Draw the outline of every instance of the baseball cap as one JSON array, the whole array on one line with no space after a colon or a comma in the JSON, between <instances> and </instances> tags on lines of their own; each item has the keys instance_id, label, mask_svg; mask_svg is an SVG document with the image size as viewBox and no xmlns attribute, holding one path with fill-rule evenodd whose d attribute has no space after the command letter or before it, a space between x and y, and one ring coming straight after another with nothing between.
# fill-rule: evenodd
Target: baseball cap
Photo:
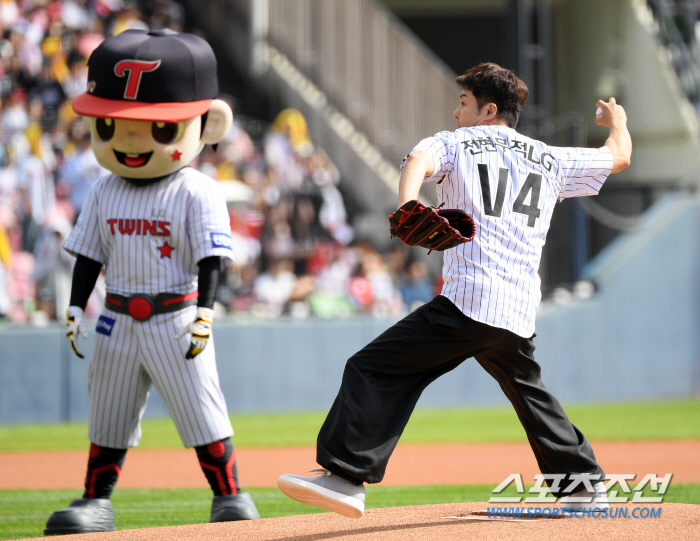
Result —
<instances>
[{"instance_id":1,"label":"baseball cap","mask_svg":"<svg viewBox=\"0 0 700 541\"><path fill-rule=\"evenodd\" d=\"M218 95L217 65L213 50L205 40L192 34L180 33L167 29L148 31L130 29L106 39L92 52L88 61L88 90L74 99L72 105L75 112L80 115L94 117L176 122L196 117L208 111L211 101Z\"/></svg>"}]
</instances>

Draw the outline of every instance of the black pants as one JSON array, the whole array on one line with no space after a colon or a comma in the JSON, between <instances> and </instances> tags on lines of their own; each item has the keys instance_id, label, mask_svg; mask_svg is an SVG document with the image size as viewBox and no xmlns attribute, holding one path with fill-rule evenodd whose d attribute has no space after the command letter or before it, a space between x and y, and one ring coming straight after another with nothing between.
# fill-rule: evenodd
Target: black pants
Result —
<instances>
[{"instance_id":1,"label":"black pants","mask_svg":"<svg viewBox=\"0 0 700 541\"><path fill-rule=\"evenodd\" d=\"M386 331L347 361L340 390L318 436L317 445L317 463L330 471L353 482L379 483L383 478L388 461L423 390L434 380L455 368L468 358L473 357L498 383L512 404L523 426L542 473L571 474L584 473L595 474L601 481L605 474L596 461L592 448L581 432L571 423L558 401L546 388L540 379L540 367L534 360L534 345L532 339L525 339L507 330L490 326L470 319L445 297L437 296ZM569 483L566 478L559 486L564 490Z\"/></svg>"}]
</instances>

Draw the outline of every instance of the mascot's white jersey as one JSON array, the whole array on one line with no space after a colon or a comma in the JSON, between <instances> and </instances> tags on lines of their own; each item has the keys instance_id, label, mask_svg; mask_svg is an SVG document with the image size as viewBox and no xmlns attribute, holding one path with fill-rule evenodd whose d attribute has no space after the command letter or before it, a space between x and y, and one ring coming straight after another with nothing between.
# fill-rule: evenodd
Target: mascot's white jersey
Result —
<instances>
[{"instance_id":1,"label":"mascot's white jersey","mask_svg":"<svg viewBox=\"0 0 700 541\"><path fill-rule=\"evenodd\" d=\"M222 191L216 181L192 168L186 167L148 186L134 186L117 175L111 174L100 178L91 186L76 226L63 248L73 255L82 255L103 264L106 269L105 281L108 292L124 295L139 293L154 295L161 293L188 293L197 289L198 261L208 256L221 256L224 265L228 265L232 258L230 221Z\"/></svg>"}]
</instances>

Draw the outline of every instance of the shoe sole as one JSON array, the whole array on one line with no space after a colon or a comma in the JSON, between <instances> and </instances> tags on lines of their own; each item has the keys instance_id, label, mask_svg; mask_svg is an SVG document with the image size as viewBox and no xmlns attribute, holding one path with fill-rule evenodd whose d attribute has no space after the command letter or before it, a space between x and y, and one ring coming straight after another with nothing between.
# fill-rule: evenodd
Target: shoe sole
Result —
<instances>
[{"instance_id":1,"label":"shoe sole","mask_svg":"<svg viewBox=\"0 0 700 541\"><path fill-rule=\"evenodd\" d=\"M293 477L283 475L278 480L278 488L288 497L298 502L322 508L339 514L349 518L361 518L364 513L364 505L355 498L351 496L346 496L338 493Z\"/></svg>"},{"instance_id":2,"label":"shoe sole","mask_svg":"<svg viewBox=\"0 0 700 541\"><path fill-rule=\"evenodd\" d=\"M58 528L54 529L44 529L44 536L57 536L78 534L95 533L100 533L105 532L116 531L116 529L106 530L83 529Z\"/></svg>"}]
</instances>

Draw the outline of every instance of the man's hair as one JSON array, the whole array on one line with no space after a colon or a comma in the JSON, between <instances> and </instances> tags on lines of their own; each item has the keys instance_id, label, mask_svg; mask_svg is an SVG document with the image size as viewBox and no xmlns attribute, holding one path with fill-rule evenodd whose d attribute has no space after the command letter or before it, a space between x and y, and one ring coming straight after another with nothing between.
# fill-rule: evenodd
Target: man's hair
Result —
<instances>
[{"instance_id":1,"label":"man's hair","mask_svg":"<svg viewBox=\"0 0 700 541\"><path fill-rule=\"evenodd\" d=\"M529 93L528 89L524 82L514 74L511 70L505 69L494 63L482 63L470 69L463 75L456 78L456 82L462 87L470 91L476 99L479 110L488 103L494 103L498 109L498 116L504 120L511 129L516 127Z\"/></svg>"}]
</instances>

